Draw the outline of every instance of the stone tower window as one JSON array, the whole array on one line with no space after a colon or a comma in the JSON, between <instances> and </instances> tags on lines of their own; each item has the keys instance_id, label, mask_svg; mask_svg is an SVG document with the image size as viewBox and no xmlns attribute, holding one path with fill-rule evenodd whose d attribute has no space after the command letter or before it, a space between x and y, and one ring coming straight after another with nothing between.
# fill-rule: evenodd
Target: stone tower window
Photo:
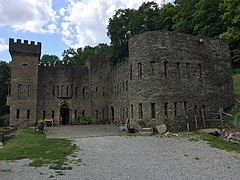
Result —
<instances>
[{"instance_id":1,"label":"stone tower window","mask_svg":"<svg viewBox=\"0 0 240 180\"><path fill-rule=\"evenodd\" d=\"M128 91L128 81L126 81L126 91Z\"/></svg>"},{"instance_id":2,"label":"stone tower window","mask_svg":"<svg viewBox=\"0 0 240 180\"><path fill-rule=\"evenodd\" d=\"M199 70L199 77L202 78L202 68L201 64L198 64Z\"/></svg>"},{"instance_id":3,"label":"stone tower window","mask_svg":"<svg viewBox=\"0 0 240 180\"><path fill-rule=\"evenodd\" d=\"M168 103L166 101L164 104L164 112L165 118L168 118Z\"/></svg>"},{"instance_id":4,"label":"stone tower window","mask_svg":"<svg viewBox=\"0 0 240 180\"><path fill-rule=\"evenodd\" d=\"M47 111L43 110L43 119L47 118L46 117L46 112Z\"/></svg>"},{"instance_id":5,"label":"stone tower window","mask_svg":"<svg viewBox=\"0 0 240 180\"><path fill-rule=\"evenodd\" d=\"M19 119L20 117L20 109L17 109L16 112L16 119Z\"/></svg>"},{"instance_id":6,"label":"stone tower window","mask_svg":"<svg viewBox=\"0 0 240 180\"><path fill-rule=\"evenodd\" d=\"M156 118L156 112L155 107L155 103L151 103L151 116L152 118Z\"/></svg>"},{"instance_id":7,"label":"stone tower window","mask_svg":"<svg viewBox=\"0 0 240 180\"><path fill-rule=\"evenodd\" d=\"M30 119L30 109L28 109L27 112L27 119Z\"/></svg>"},{"instance_id":8,"label":"stone tower window","mask_svg":"<svg viewBox=\"0 0 240 180\"><path fill-rule=\"evenodd\" d=\"M55 113L53 109L52 112L52 119L54 119Z\"/></svg>"},{"instance_id":9,"label":"stone tower window","mask_svg":"<svg viewBox=\"0 0 240 180\"><path fill-rule=\"evenodd\" d=\"M52 96L55 96L55 86L52 86Z\"/></svg>"},{"instance_id":10,"label":"stone tower window","mask_svg":"<svg viewBox=\"0 0 240 180\"><path fill-rule=\"evenodd\" d=\"M102 117L104 121L105 118L105 110L102 111Z\"/></svg>"},{"instance_id":11,"label":"stone tower window","mask_svg":"<svg viewBox=\"0 0 240 180\"><path fill-rule=\"evenodd\" d=\"M95 114L96 112L96 119L98 119L98 110L96 110Z\"/></svg>"},{"instance_id":12,"label":"stone tower window","mask_svg":"<svg viewBox=\"0 0 240 180\"><path fill-rule=\"evenodd\" d=\"M64 87L62 85L61 88L61 96L63 96Z\"/></svg>"},{"instance_id":13,"label":"stone tower window","mask_svg":"<svg viewBox=\"0 0 240 180\"><path fill-rule=\"evenodd\" d=\"M69 94L69 86L67 86L66 92L66 96L70 95Z\"/></svg>"},{"instance_id":14,"label":"stone tower window","mask_svg":"<svg viewBox=\"0 0 240 180\"><path fill-rule=\"evenodd\" d=\"M178 77L182 76L181 75L180 68L180 62L177 62L177 69Z\"/></svg>"},{"instance_id":15,"label":"stone tower window","mask_svg":"<svg viewBox=\"0 0 240 180\"><path fill-rule=\"evenodd\" d=\"M96 92L98 92L98 87L96 87Z\"/></svg>"},{"instance_id":16,"label":"stone tower window","mask_svg":"<svg viewBox=\"0 0 240 180\"><path fill-rule=\"evenodd\" d=\"M24 70L28 68L28 66L25 62L25 64L22 64L22 69Z\"/></svg>"},{"instance_id":17,"label":"stone tower window","mask_svg":"<svg viewBox=\"0 0 240 180\"><path fill-rule=\"evenodd\" d=\"M74 113L74 117L76 120L77 116L77 110L75 110Z\"/></svg>"},{"instance_id":18,"label":"stone tower window","mask_svg":"<svg viewBox=\"0 0 240 180\"><path fill-rule=\"evenodd\" d=\"M28 97L31 93L31 85L28 85Z\"/></svg>"},{"instance_id":19,"label":"stone tower window","mask_svg":"<svg viewBox=\"0 0 240 180\"><path fill-rule=\"evenodd\" d=\"M125 83L124 82L122 83L123 93L125 90Z\"/></svg>"},{"instance_id":20,"label":"stone tower window","mask_svg":"<svg viewBox=\"0 0 240 180\"><path fill-rule=\"evenodd\" d=\"M164 76L167 77L167 66L168 62L164 62Z\"/></svg>"},{"instance_id":21,"label":"stone tower window","mask_svg":"<svg viewBox=\"0 0 240 180\"><path fill-rule=\"evenodd\" d=\"M103 87L103 97L105 97L105 87Z\"/></svg>"},{"instance_id":22,"label":"stone tower window","mask_svg":"<svg viewBox=\"0 0 240 180\"><path fill-rule=\"evenodd\" d=\"M132 71L132 66L130 66L130 80L132 80L133 70Z\"/></svg>"},{"instance_id":23,"label":"stone tower window","mask_svg":"<svg viewBox=\"0 0 240 180\"><path fill-rule=\"evenodd\" d=\"M142 63L138 63L138 78L142 78Z\"/></svg>"},{"instance_id":24,"label":"stone tower window","mask_svg":"<svg viewBox=\"0 0 240 180\"><path fill-rule=\"evenodd\" d=\"M151 76L154 76L155 74L155 61L150 61L150 72Z\"/></svg>"},{"instance_id":25,"label":"stone tower window","mask_svg":"<svg viewBox=\"0 0 240 180\"><path fill-rule=\"evenodd\" d=\"M133 105L131 105L131 118L134 118L133 109Z\"/></svg>"},{"instance_id":26,"label":"stone tower window","mask_svg":"<svg viewBox=\"0 0 240 180\"><path fill-rule=\"evenodd\" d=\"M139 117L140 119L143 118L143 114L142 103L139 103Z\"/></svg>"},{"instance_id":27,"label":"stone tower window","mask_svg":"<svg viewBox=\"0 0 240 180\"><path fill-rule=\"evenodd\" d=\"M82 117L85 117L85 110L82 110Z\"/></svg>"},{"instance_id":28,"label":"stone tower window","mask_svg":"<svg viewBox=\"0 0 240 180\"><path fill-rule=\"evenodd\" d=\"M78 94L78 87L75 87L75 95L77 98Z\"/></svg>"},{"instance_id":29,"label":"stone tower window","mask_svg":"<svg viewBox=\"0 0 240 180\"><path fill-rule=\"evenodd\" d=\"M84 99L85 96L85 87L83 87L82 90L82 95Z\"/></svg>"},{"instance_id":30,"label":"stone tower window","mask_svg":"<svg viewBox=\"0 0 240 180\"><path fill-rule=\"evenodd\" d=\"M57 94L59 97L60 92L59 94L60 89L59 91L59 86L57 86Z\"/></svg>"},{"instance_id":31,"label":"stone tower window","mask_svg":"<svg viewBox=\"0 0 240 180\"><path fill-rule=\"evenodd\" d=\"M21 94L21 84L18 84L18 96L22 95Z\"/></svg>"},{"instance_id":32,"label":"stone tower window","mask_svg":"<svg viewBox=\"0 0 240 180\"><path fill-rule=\"evenodd\" d=\"M174 102L174 116L177 117L177 102Z\"/></svg>"}]
</instances>

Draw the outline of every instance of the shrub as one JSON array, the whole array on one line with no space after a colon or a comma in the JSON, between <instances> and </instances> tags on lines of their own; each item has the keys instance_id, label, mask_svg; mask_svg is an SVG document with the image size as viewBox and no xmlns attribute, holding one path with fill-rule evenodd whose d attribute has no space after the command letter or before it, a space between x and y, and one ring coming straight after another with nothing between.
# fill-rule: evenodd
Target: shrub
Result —
<instances>
[{"instance_id":1,"label":"shrub","mask_svg":"<svg viewBox=\"0 0 240 180\"><path fill-rule=\"evenodd\" d=\"M92 121L90 117L82 117L80 118L81 117L75 119L76 124L84 125L88 125L92 123Z\"/></svg>"},{"instance_id":2,"label":"shrub","mask_svg":"<svg viewBox=\"0 0 240 180\"><path fill-rule=\"evenodd\" d=\"M4 127L9 126L9 120L10 122L9 118L9 114L6 114L1 117L0 118L0 127Z\"/></svg>"},{"instance_id":3,"label":"shrub","mask_svg":"<svg viewBox=\"0 0 240 180\"><path fill-rule=\"evenodd\" d=\"M45 121L41 119L37 121L37 125L40 126L44 126L45 125Z\"/></svg>"}]
</instances>

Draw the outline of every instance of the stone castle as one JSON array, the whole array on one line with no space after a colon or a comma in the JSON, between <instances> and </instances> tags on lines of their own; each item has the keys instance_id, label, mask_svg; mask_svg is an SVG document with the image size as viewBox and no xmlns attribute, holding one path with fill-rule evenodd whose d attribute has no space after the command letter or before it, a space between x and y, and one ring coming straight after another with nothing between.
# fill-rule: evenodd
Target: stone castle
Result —
<instances>
[{"instance_id":1,"label":"stone castle","mask_svg":"<svg viewBox=\"0 0 240 180\"><path fill-rule=\"evenodd\" d=\"M67 63L59 62L52 64L39 65L41 53L41 43L32 42L9 39L9 51L12 57L11 82L11 90L7 102L10 107L10 123L15 126L21 124L28 126L32 125L39 119L53 118L55 126L69 124L77 117L91 117L94 124L113 123L122 124L129 118L131 128L150 127L165 123L169 131L187 130L187 128L191 130L203 126L203 117L205 113L210 112L217 113L220 107L224 109L231 108L234 104L234 94L231 70L231 59L227 43L218 40L198 37L175 32L161 31L151 31L129 38L129 59L114 68L110 68L109 58L101 56L87 58L85 67L79 68Z\"/></svg>"}]
</instances>

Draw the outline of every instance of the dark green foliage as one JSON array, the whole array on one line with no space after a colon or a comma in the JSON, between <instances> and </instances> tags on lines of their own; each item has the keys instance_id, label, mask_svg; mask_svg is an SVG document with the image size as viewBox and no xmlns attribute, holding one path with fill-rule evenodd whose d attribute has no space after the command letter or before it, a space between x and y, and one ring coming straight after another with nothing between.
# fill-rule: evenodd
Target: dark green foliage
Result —
<instances>
[{"instance_id":1,"label":"dark green foliage","mask_svg":"<svg viewBox=\"0 0 240 180\"><path fill-rule=\"evenodd\" d=\"M6 115L0 116L0 127L5 127L9 126L9 122L10 118L9 120L9 114L4 114Z\"/></svg>"},{"instance_id":2,"label":"dark green foliage","mask_svg":"<svg viewBox=\"0 0 240 180\"><path fill-rule=\"evenodd\" d=\"M81 125L88 125L92 123L92 121L90 117L79 117L75 119L75 123Z\"/></svg>"},{"instance_id":3,"label":"dark green foliage","mask_svg":"<svg viewBox=\"0 0 240 180\"><path fill-rule=\"evenodd\" d=\"M53 63L59 60L59 57L55 55L44 54L41 59L40 62L41 63L43 64L48 63Z\"/></svg>"}]
</instances>

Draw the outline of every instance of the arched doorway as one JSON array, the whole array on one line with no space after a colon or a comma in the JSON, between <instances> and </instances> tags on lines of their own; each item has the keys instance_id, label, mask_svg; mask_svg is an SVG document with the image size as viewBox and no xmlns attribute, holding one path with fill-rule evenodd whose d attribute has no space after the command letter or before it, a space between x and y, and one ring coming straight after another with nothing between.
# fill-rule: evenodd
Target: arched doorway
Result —
<instances>
[{"instance_id":1,"label":"arched doorway","mask_svg":"<svg viewBox=\"0 0 240 180\"><path fill-rule=\"evenodd\" d=\"M61 120L62 122L61 123L62 125L66 125L69 124L69 108L67 104L63 104L60 109Z\"/></svg>"},{"instance_id":2,"label":"arched doorway","mask_svg":"<svg viewBox=\"0 0 240 180\"><path fill-rule=\"evenodd\" d=\"M114 107L112 106L110 107L111 117L111 122L114 122L115 118L114 117Z\"/></svg>"}]
</instances>

